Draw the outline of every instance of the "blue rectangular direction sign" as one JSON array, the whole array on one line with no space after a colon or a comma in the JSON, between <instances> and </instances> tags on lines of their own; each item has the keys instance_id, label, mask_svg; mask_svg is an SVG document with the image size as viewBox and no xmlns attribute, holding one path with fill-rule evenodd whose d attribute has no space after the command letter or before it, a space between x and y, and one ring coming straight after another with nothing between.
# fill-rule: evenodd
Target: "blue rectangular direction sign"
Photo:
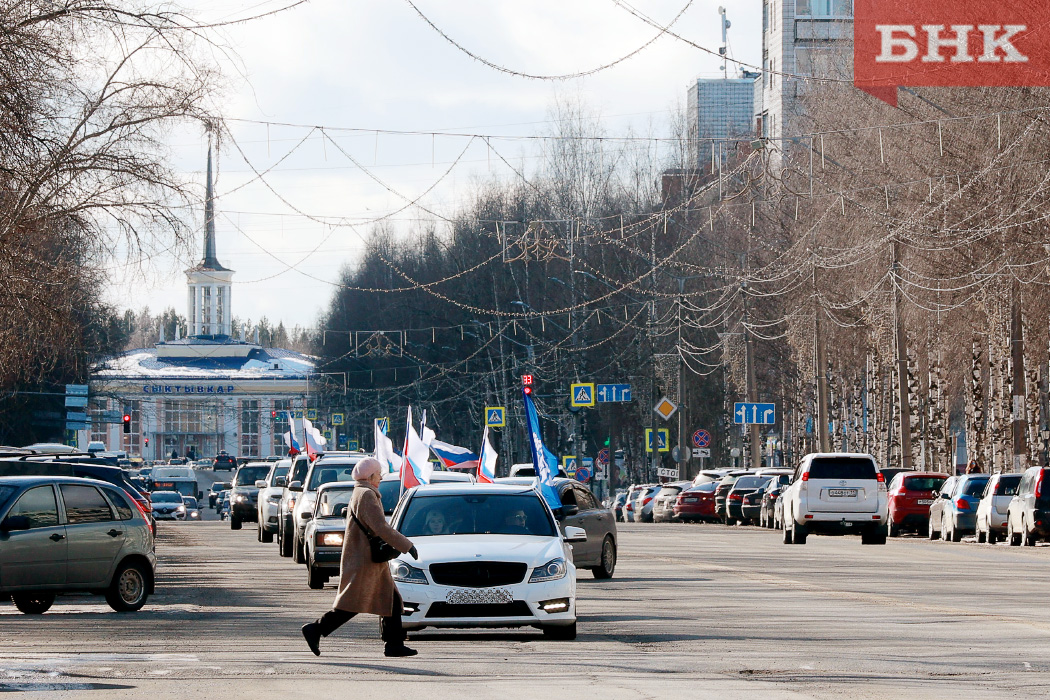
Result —
<instances>
[{"instance_id":1,"label":"blue rectangular direction sign","mask_svg":"<svg viewBox=\"0 0 1050 700\"><path fill-rule=\"evenodd\" d=\"M632 401L631 384L598 384L596 394L598 403L628 402Z\"/></svg>"},{"instance_id":2,"label":"blue rectangular direction sign","mask_svg":"<svg viewBox=\"0 0 1050 700\"><path fill-rule=\"evenodd\" d=\"M753 403L737 402L734 408L734 424L750 424L771 425L775 423L776 413L775 404L769 403Z\"/></svg>"}]
</instances>

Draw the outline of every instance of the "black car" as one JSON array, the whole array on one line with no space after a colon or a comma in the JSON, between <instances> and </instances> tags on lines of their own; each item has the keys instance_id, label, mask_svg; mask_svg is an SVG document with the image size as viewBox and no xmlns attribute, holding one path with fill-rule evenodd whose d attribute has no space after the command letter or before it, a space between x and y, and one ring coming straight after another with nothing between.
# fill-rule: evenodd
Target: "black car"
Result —
<instances>
[{"instance_id":1,"label":"black car","mask_svg":"<svg viewBox=\"0 0 1050 700\"><path fill-rule=\"evenodd\" d=\"M715 491L715 502L716 516L724 522L728 523L728 519L726 511L726 500L736 481L742 476L749 473L745 470L739 470L730 473L721 479Z\"/></svg>"},{"instance_id":2,"label":"black car","mask_svg":"<svg viewBox=\"0 0 1050 700\"><path fill-rule=\"evenodd\" d=\"M232 488L230 492L230 517L231 529L236 530L241 529L241 524L245 521L254 522L258 520L258 495L260 490L256 485L256 481L265 479L270 469L270 464L260 462L249 463L239 468L234 478Z\"/></svg>"},{"instance_id":3,"label":"black car","mask_svg":"<svg viewBox=\"0 0 1050 700\"><path fill-rule=\"evenodd\" d=\"M234 457L224 452L220 452L215 458L213 462L213 471L217 471L221 470L232 471L237 468L237 459Z\"/></svg>"},{"instance_id":4,"label":"black car","mask_svg":"<svg viewBox=\"0 0 1050 700\"><path fill-rule=\"evenodd\" d=\"M759 525L771 529L780 526L775 521L775 505L783 490L786 486L790 484L791 479L791 475L781 475L771 479L771 480L761 492L761 508L759 512Z\"/></svg>"}]
</instances>

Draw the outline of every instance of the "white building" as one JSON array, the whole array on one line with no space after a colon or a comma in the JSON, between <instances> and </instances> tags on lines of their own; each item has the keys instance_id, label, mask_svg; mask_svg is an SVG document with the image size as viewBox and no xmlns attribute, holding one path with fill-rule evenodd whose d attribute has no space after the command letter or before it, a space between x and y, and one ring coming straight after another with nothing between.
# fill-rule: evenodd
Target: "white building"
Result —
<instances>
[{"instance_id":1,"label":"white building","mask_svg":"<svg viewBox=\"0 0 1050 700\"><path fill-rule=\"evenodd\" d=\"M211 152L209 148L205 213L204 257L200 263L187 271L189 337L165 341L163 337L154 347L132 350L95 366L89 380L91 431L87 439L104 441L108 449L122 449L146 459L163 459L172 455L210 457L222 450L241 457L259 457L285 453L282 436L288 428L283 411L307 409L311 390L310 380L316 369L314 359L293 351L266 347L233 337L231 288L234 271L221 266L216 255ZM123 434L119 416L125 413L131 416L131 434Z\"/></svg>"}]
</instances>

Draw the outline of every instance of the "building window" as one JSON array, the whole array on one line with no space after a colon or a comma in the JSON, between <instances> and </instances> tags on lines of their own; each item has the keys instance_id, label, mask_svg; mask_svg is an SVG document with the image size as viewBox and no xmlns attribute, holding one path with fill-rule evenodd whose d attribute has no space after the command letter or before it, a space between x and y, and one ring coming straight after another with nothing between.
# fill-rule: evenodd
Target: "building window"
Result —
<instances>
[{"instance_id":1,"label":"building window","mask_svg":"<svg viewBox=\"0 0 1050 700\"><path fill-rule=\"evenodd\" d=\"M210 286L201 286L202 294L201 310L202 326L202 334L207 335L211 334L210 325L212 321L211 314L211 302L212 290Z\"/></svg>"},{"instance_id":2,"label":"building window","mask_svg":"<svg viewBox=\"0 0 1050 700\"><path fill-rule=\"evenodd\" d=\"M215 435L224 430L223 414L224 408L222 402L188 401L169 400L164 402L163 413L163 433L170 434L200 435L204 434Z\"/></svg>"},{"instance_id":3,"label":"building window","mask_svg":"<svg viewBox=\"0 0 1050 700\"><path fill-rule=\"evenodd\" d=\"M287 418L287 412L292 411L292 403L290 399L275 399L273 403L273 411L277 412L273 420L273 447L272 454L286 455L288 450L284 442L284 433L289 430L289 424Z\"/></svg>"},{"instance_id":4,"label":"building window","mask_svg":"<svg viewBox=\"0 0 1050 700\"><path fill-rule=\"evenodd\" d=\"M92 404L91 413L91 428L90 441L95 442L102 442L109 449L108 438L109 424L101 422L103 417L101 414L109 409L109 399L102 399L101 401Z\"/></svg>"},{"instance_id":5,"label":"building window","mask_svg":"<svg viewBox=\"0 0 1050 700\"><path fill-rule=\"evenodd\" d=\"M240 455L246 457L259 457L259 440L260 402L256 400L241 400L240 439Z\"/></svg>"},{"instance_id":6,"label":"building window","mask_svg":"<svg viewBox=\"0 0 1050 700\"><path fill-rule=\"evenodd\" d=\"M216 325L215 334L222 334L224 326L224 288L219 286L216 290L216 300L217 308L215 321Z\"/></svg>"},{"instance_id":7,"label":"building window","mask_svg":"<svg viewBox=\"0 0 1050 700\"><path fill-rule=\"evenodd\" d=\"M853 0L796 0L796 16L803 17L826 18L851 18L853 14Z\"/></svg>"}]
</instances>

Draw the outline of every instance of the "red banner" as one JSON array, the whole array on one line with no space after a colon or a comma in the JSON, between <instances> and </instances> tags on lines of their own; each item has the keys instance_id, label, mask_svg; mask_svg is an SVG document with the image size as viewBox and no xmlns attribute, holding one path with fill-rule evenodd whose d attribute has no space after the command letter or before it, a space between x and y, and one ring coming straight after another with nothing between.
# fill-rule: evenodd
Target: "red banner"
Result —
<instances>
[{"instance_id":1,"label":"red banner","mask_svg":"<svg viewBox=\"0 0 1050 700\"><path fill-rule=\"evenodd\" d=\"M1039 0L855 0L854 45L855 86L896 107L898 87L1050 86L1050 1Z\"/></svg>"}]
</instances>

